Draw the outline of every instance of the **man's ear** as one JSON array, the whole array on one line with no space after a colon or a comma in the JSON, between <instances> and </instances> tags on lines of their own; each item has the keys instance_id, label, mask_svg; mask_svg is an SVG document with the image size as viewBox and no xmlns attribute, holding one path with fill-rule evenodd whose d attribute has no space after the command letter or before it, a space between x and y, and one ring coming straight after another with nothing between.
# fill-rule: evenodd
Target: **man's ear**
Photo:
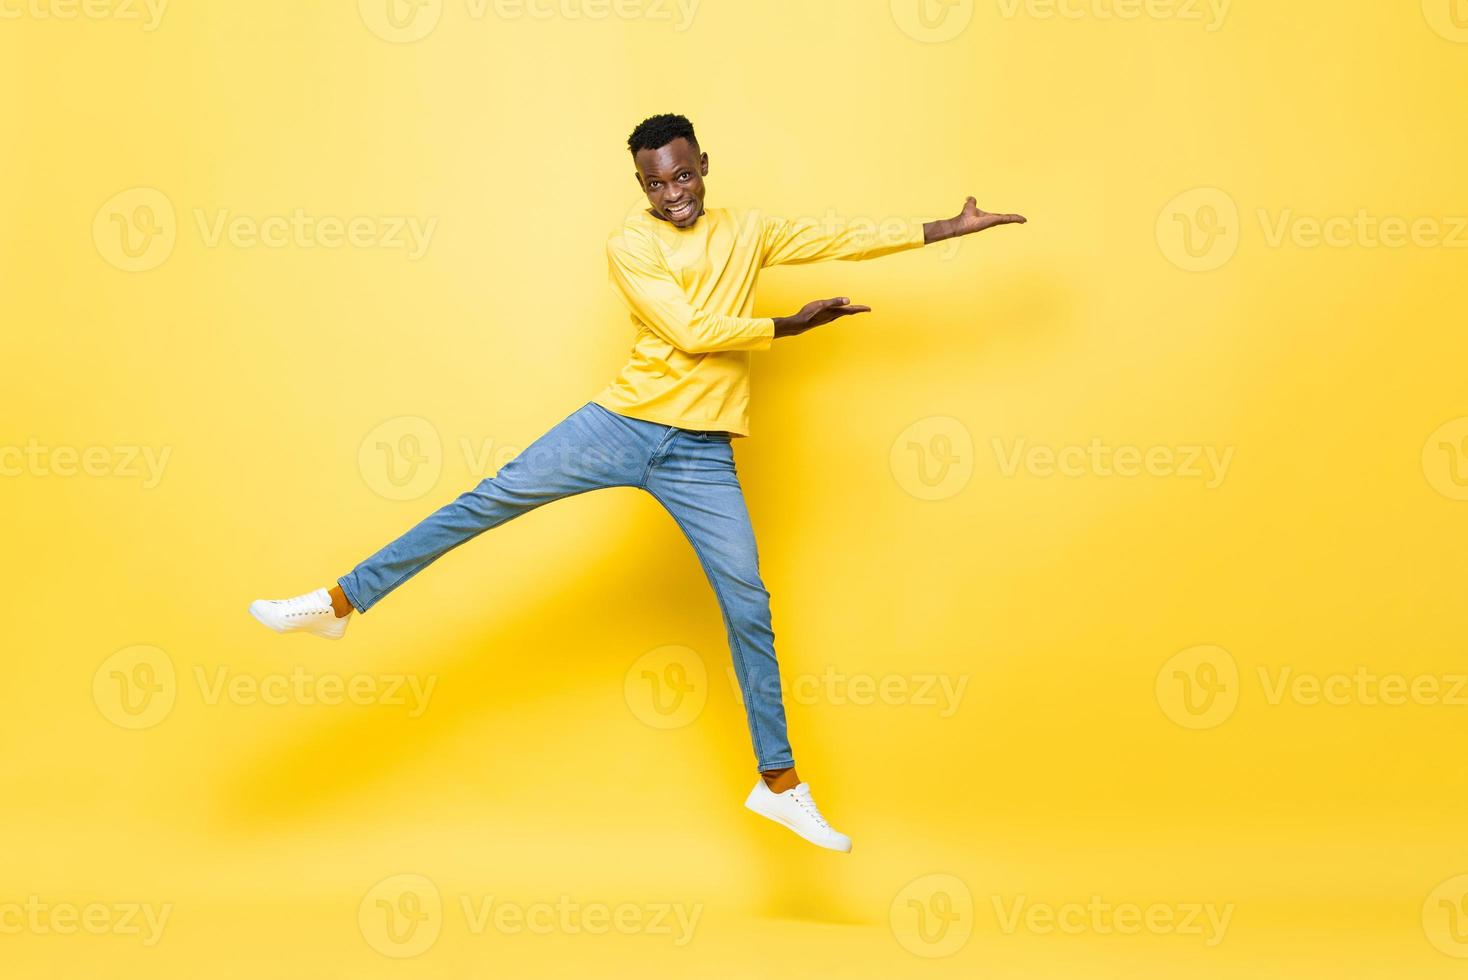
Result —
<instances>
[{"instance_id":1,"label":"man's ear","mask_svg":"<svg viewBox=\"0 0 1468 980\"><path fill-rule=\"evenodd\" d=\"M646 193L642 180L642 177L639 171L634 171L634 178L641 192Z\"/></svg>"},{"instance_id":2,"label":"man's ear","mask_svg":"<svg viewBox=\"0 0 1468 980\"><path fill-rule=\"evenodd\" d=\"M709 170L709 163L708 154L706 152L701 153L700 164L700 176L707 177Z\"/></svg>"}]
</instances>

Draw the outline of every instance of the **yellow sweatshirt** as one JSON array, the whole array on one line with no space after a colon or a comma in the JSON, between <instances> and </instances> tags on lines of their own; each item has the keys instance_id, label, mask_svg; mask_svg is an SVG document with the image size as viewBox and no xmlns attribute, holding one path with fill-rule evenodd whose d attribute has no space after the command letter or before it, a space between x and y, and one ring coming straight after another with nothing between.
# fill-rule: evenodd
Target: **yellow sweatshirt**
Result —
<instances>
[{"instance_id":1,"label":"yellow sweatshirt","mask_svg":"<svg viewBox=\"0 0 1468 980\"><path fill-rule=\"evenodd\" d=\"M773 218L753 209L709 209L690 228L682 229L639 209L606 242L611 286L629 308L636 333L629 362L593 400L613 412L681 428L749 435L750 353L769 348L773 338L773 318L751 316L759 270L771 265L872 258L924 245L922 223Z\"/></svg>"}]
</instances>

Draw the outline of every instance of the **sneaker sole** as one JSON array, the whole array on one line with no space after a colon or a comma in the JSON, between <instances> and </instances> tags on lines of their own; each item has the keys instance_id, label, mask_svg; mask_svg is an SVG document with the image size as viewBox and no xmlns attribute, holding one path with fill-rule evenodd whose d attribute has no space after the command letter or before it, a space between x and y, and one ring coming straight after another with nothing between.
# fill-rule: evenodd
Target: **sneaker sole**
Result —
<instances>
[{"instance_id":1,"label":"sneaker sole","mask_svg":"<svg viewBox=\"0 0 1468 980\"><path fill-rule=\"evenodd\" d=\"M836 846L811 838L800 828L792 824L780 816L760 809L747 799L744 806L754 813L772 821L784 827L804 840L818 847L843 853L849 853L851 849L850 842L844 847Z\"/></svg>"}]
</instances>

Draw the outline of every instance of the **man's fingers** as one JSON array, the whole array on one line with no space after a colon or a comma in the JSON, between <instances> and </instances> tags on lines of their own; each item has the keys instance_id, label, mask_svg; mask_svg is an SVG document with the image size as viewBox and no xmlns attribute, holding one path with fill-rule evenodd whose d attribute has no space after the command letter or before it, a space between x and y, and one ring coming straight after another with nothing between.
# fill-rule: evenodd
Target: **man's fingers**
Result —
<instances>
[{"instance_id":1,"label":"man's fingers","mask_svg":"<svg viewBox=\"0 0 1468 980\"><path fill-rule=\"evenodd\" d=\"M844 305L834 309L834 312L844 315L859 313L871 312L871 307L860 305Z\"/></svg>"}]
</instances>

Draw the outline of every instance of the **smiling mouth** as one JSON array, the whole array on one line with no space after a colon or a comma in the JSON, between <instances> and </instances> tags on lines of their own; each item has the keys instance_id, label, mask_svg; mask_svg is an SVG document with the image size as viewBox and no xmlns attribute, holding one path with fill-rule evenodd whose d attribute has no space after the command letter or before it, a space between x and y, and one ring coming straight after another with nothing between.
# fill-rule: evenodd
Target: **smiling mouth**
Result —
<instances>
[{"instance_id":1,"label":"smiling mouth","mask_svg":"<svg viewBox=\"0 0 1468 980\"><path fill-rule=\"evenodd\" d=\"M693 214L695 207L695 202L691 200L680 203L675 207L665 207L665 215L669 218L676 221L684 219Z\"/></svg>"}]
</instances>

